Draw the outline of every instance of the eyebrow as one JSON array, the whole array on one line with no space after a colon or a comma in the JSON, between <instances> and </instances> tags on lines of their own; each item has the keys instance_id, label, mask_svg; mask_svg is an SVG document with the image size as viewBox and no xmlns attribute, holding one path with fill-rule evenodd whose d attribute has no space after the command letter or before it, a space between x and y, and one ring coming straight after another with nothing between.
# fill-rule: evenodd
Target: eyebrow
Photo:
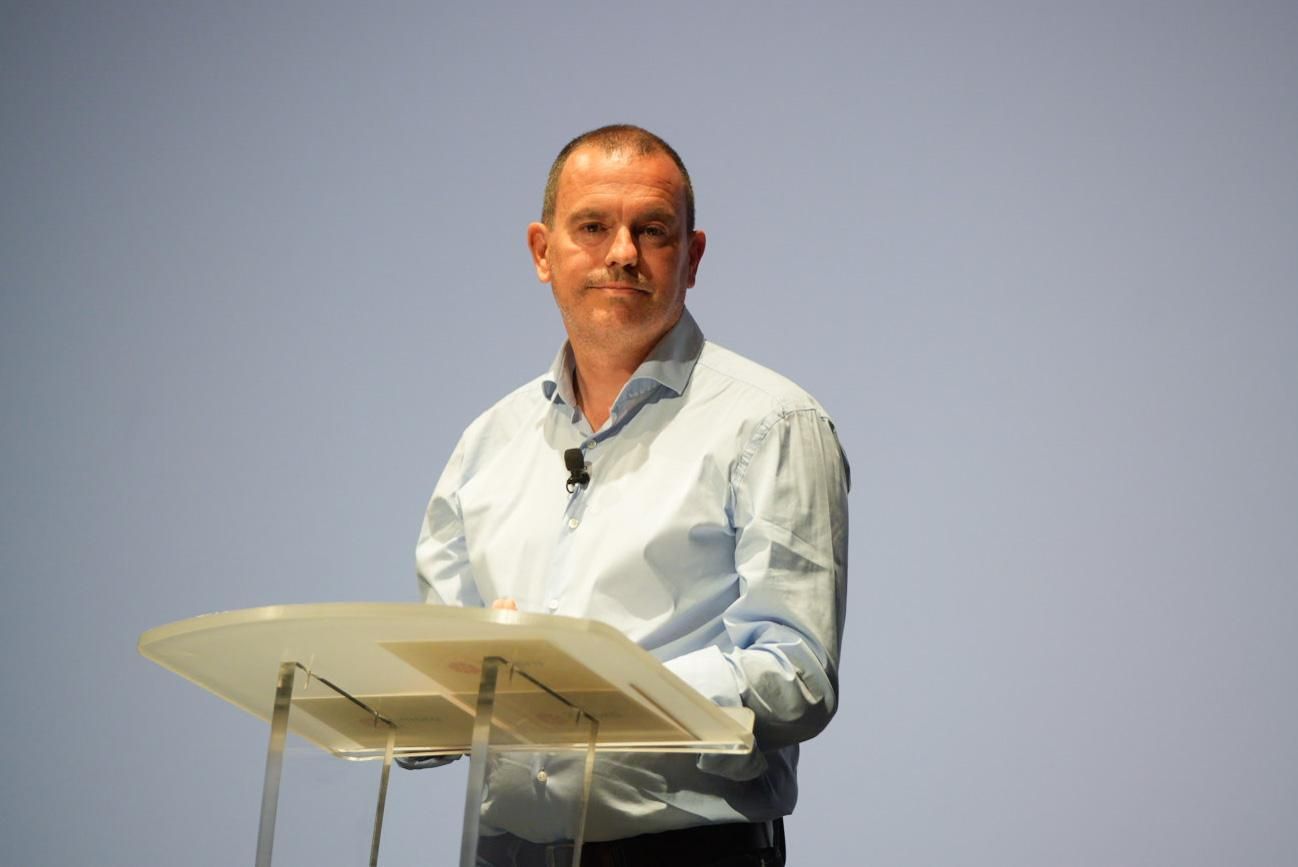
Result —
<instances>
[{"instance_id":1,"label":"eyebrow","mask_svg":"<svg viewBox=\"0 0 1298 867\"><path fill-rule=\"evenodd\" d=\"M651 222L660 222L674 227L679 221L676 215L670 210L655 208L637 216L636 222L641 224ZM585 207L574 212L568 216L567 222L576 223L591 220L603 220L607 218L607 210L594 207Z\"/></svg>"},{"instance_id":2,"label":"eyebrow","mask_svg":"<svg viewBox=\"0 0 1298 867\"><path fill-rule=\"evenodd\" d=\"M641 215L637 222L643 223L652 222L661 222L674 227L678 221L677 217L672 211L660 209L653 209Z\"/></svg>"},{"instance_id":3,"label":"eyebrow","mask_svg":"<svg viewBox=\"0 0 1298 867\"><path fill-rule=\"evenodd\" d=\"M604 219L607 215L607 211L592 207L587 207L576 211L569 215L567 222L572 223L580 222L593 219L598 220Z\"/></svg>"}]
</instances>

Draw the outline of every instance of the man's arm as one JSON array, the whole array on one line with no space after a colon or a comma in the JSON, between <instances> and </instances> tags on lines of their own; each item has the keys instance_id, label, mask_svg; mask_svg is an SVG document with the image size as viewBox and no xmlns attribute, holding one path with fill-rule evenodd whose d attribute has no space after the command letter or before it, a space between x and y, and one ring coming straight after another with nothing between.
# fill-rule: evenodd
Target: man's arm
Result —
<instances>
[{"instance_id":1,"label":"man's arm","mask_svg":"<svg viewBox=\"0 0 1298 867\"><path fill-rule=\"evenodd\" d=\"M464 443L462 437L443 471L426 511L416 549L416 568L421 597L425 602L455 605L481 605L469 566L462 518L456 493L460 484ZM405 770L421 770L444 766L459 759L461 755L425 756L396 759L397 764Z\"/></svg>"},{"instance_id":2,"label":"man's arm","mask_svg":"<svg viewBox=\"0 0 1298 867\"><path fill-rule=\"evenodd\" d=\"M458 493L462 480L466 434L457 444L436 486L424 518L416 548L416 565L421 597L427 602L470 607L483 605L472 575Z\"/></svg>"},{"instance_id":3,"label":"man's arm","mask_svg":"<svg viewBox=\"0 0 1298 867\"><path fill-rule=\"evenodd\" d=\"M813 737L827 724L837 707L837 669L846 599L849 470L830 421L814 408L780 413L752 439L732 477L737 572L741 582L740 596L724 613L725 629L735 649L704 648L666 662L667 667L721 706L746 706L754 711L758 748L766 751Z\"/></svg>"}]
</instances>

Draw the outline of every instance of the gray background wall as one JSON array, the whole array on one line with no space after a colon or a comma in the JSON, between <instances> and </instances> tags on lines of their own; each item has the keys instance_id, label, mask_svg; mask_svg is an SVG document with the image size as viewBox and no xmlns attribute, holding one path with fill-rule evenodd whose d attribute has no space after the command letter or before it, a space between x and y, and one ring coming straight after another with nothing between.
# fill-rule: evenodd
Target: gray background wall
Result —
<instances>
[{"instance_id":1,"label":"gray background wall","mask_svg":"<svg viewBox=\"0 0 1298 867\"><path fill-rule=\"evenodd\" d=\"M835 414L854 467L852 577L839 717L805 752L802 801L789 824L795 864L968 865L1280 865L1298 862L1298 634L1298 12L1293 3L441 4L43 2L0 4L0 570L4 722L0 857L3 864L250 864L265 727L136 656L142 630L201 612L283 602L414 599L412 549L423 505L462 426L500 394L541 370L562 336L546 287L535 282L523 243L550 157L573 133L627 119L657 130L682 151L695 177L709 249L690 305L711 338L800 380ZM390 864L449 864L455 850L461 768L400 780L385 853Z\"/></svg>"}]
</instances>

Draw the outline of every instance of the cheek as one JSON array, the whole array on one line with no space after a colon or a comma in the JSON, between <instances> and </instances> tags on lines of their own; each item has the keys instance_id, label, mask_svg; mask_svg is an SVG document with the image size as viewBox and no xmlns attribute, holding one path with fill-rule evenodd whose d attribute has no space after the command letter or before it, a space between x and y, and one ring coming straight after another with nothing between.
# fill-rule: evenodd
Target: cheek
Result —
<instances>
[{"instance_id":1,"label":"cheek","mask_svg":"<svg viewBox=\"0 0 1298 867\"><path fill-rule=\"evenodd\" d=\"M581 264L572 257L564 259L553 268L553 278L557 281L567 284L571 284L582 277L583 273L583 268Z\"/></svg>"},{"instance_id":2,"label":"cheek","mask_svg":"<svg viewBox=\"0 0 1298 867\"><path fill-rule=\"evenodd\" d=\"M570 250L563 251L557 262L552 262L553 269L558 275L571 279L584 279L593 270L602 264L602 259L589 249L577 248Z\"/></svg>"},{"instance_id":3,"label":"cheek","mask_svg":"<svg viewBox=\"0 0 1298 867\"><path fill-rule=\"evenodd\" d=\"M678 256L673 253L664 253L663 255L656 257L651 260L652 267L656 273L665 276L669 275L675 278L687 279L690 271L688 258L684 256Z\"/></svg>"}]
</instances>

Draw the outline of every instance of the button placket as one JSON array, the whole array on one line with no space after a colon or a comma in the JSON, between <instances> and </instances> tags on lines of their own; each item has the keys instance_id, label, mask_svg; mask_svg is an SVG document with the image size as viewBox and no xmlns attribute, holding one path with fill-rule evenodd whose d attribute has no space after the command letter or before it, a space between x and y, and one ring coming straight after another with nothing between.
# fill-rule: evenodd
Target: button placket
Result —
<instances>
[{"instance_id":1,"label":"button placket","mask_svg":"<svg viewBox=\"0 0 1298 867\"><path fill-rule=\"evenodd\" d=\"M564 511L563 524L559 531L548 574L545 581L544 592L547 598L544 609L549 613L555 613L560 605L560 597L568 580L568 561L572 554L571 547L574 542L573 533L580 525L583 519L579 516L583 507L583 500L586 494L586 486L578 486L569 495Z\"/></svg>"}]
</instances>

